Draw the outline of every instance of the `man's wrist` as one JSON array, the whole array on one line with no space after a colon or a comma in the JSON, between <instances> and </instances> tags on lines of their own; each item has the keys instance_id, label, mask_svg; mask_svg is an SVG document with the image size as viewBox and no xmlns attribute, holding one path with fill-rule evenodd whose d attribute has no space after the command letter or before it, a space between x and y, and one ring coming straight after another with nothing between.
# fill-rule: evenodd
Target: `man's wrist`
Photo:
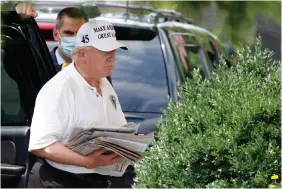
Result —
<instances>
[{"instance_id":1,"label":"man's wrist","mask_svg":"<svg viewBox=\"0 0 282 189\"><path fill-rule=\"evenodd\" d=\"M83 156L82 159L82 161L80 161L81 165L80 166L85 168L89 168L90 160L89 162L89 157L87 156Z\"/></svg>"}]
</instances>

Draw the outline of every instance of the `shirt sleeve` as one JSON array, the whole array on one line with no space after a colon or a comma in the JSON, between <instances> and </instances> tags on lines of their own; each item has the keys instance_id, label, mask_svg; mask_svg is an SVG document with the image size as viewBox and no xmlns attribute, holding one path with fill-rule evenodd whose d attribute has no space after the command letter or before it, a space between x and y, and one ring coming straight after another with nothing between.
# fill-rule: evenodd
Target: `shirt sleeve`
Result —
<instances>
[{"instance_id":1,"label":"shirt sleeve","mask_svg":"<svg viewBox=\"0 0 282 189\"><path fill-rule=\"evenodd\" d=\"M29 151L43 148L48 146L57 141L61 141L65 134L69 124L72 110L71 95L70 91L65 87L59 89L55 89L49 85L41 90L38 95L36 101L30 130L30 134Z\"/></svg>"}]
</instances>

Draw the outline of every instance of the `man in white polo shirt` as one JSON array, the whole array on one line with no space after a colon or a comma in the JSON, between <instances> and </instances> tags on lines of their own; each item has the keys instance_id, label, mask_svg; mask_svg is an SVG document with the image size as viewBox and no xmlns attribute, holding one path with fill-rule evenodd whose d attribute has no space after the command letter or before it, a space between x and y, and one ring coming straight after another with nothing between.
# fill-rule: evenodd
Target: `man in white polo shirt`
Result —
<instances>
[{"instance_id":1,"label":"man in white polo shirt","mask_svg":"<svg viewBox=\"0 0 282 189\"><path fill-rule=\"evenodd\" d=\"M109 22L96 20L84 24L79 30L76 38L75 47L73 54L74 63L64 69L46 83L37 96L31 128L31 133L29 147L29 151L45 160L44 163L37 162L31 171L28 186L38 188L47 187L71 187L84 188L97 187L101 188L106 187L113 187L117 188L126 187L130 187L133 182L132 178L127 179L125 174L121 177L111 177L111 175L102 175L94 169L101 166L111 165L124 159L116 153L104 154L105 149L98 150L87 156L84 156L69 149L65 146L74 128L79 128L88 129L96 127L104 128L109 127L119 127L127 123L120 106L117 95L106 77L111 75L114 69L115 51L119 48L128 49L116 40L114 27Z\"/></svg>"}]
</instances>

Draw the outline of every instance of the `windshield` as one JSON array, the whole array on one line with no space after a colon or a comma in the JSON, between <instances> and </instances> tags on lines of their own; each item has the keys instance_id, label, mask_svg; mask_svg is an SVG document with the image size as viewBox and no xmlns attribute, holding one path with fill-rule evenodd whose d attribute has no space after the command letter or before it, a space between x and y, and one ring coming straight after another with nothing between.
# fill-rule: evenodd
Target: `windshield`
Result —
<instances>
[{"instance_id":1,"label":"windshield","mask_svg":"<svg viewBox=\"0 0 282 189\"><path fill-rule=\"evenodd\" d=\"M120 42L128 47L127 51L119 49L116 53L116 63L114 72L112 78L113 87L117 93L123 111L134 112L159 112L168 105L168 92L165 68L159 40L157 36L155 38L149 41L127 40L120 40Z\"/></svg>"}]
</instances>

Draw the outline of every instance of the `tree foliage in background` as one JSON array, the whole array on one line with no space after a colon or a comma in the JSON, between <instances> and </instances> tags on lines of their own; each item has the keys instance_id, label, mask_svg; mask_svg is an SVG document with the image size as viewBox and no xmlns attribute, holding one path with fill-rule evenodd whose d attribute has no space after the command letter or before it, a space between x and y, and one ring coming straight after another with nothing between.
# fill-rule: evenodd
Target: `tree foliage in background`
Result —
<instances>
[{"instance_id":1,"label":"tree foliage in background","mask_svg":"<svg viewBox=\"0 0 282 189\"><path fill-rule=\"evenodd\" d=\"M180 102L170 102L165 114L166 119L163 123L158 125L158 130L156 134L158 140L154 142L151 148L145 153L143 158L136 167L136 188L167 188L171 187L184 188L234 188L243 187L266 188L271 182L271 176L276 173L281 179L281 141L280 88L280 63L272 60L272 52L262 49L260 41L256 46L255 51L252 55L250 48L246 48L239 52L239 63L230 68L226 67L224 62L222 61L217 71L208 79L203 79L198 72L194 72L194 79L188 80L180 89Z\"/></svg>"},{"instance_id":2,"label":"tree foliage in background","mask_svg":"<svg viewBox=\"0 0 282 189\"><path fill-rule=\"evenodd\" d=\"M227 41L239 45L239 43L245 44L249 44L254 42L255 36L254 28L253 27L254 23L254 19L256 15L261 15L270 16L274 17L279 24L281 21L281 1L150 1L150 4L155 8L170 9L174 9L180 12L185 16L194 19L197 24L202 25L204 17L203 16L204 11L207 11L207 8L212 7L217 9L221 12L216 14L216 20L213 21L221 23L220 29L216 27L211 30L222 39L220 40ZM215 26L218 26L218 23L214 23Z\"/></svg>"}]
</instances>

